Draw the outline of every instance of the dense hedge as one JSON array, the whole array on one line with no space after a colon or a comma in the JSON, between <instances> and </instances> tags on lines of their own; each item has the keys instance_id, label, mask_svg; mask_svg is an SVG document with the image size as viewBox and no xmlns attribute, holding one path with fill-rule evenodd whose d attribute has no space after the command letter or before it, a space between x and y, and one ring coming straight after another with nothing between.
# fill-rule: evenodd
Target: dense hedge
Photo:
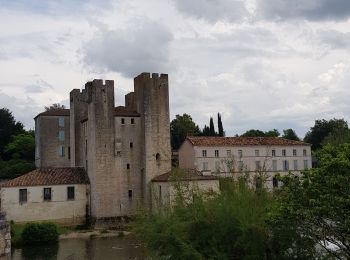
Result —
<instances>
[{"instance_id":1,"label":"dense hedge","mask_svg":"<svg viewBox=\"0 0 350 260\"><path fill-rule=\"evenodd\" d=\"M25 244L34 244L52 242L56 242L58 239L59 234L57 229L57 225L56 225L52 223L27 223L22 233L22 242Z\"/></svg>"}]
</instances>

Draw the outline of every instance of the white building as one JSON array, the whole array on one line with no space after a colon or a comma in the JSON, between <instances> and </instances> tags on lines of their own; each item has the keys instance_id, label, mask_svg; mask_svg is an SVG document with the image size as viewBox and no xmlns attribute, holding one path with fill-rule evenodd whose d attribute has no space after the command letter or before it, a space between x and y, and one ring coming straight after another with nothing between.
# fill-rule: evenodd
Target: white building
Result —
<instances>
[{"instance_id":1,"label":"white building","mask_svg":"<svg viewBox=\"0 0 350 260\"><path fill-rule=\"evenodd\" d=\"M204 174L212 175L216 174L220 176L240 176L240 174L248 174L252 177L259 173L266 173L266 186L270 188L278 186L278 181L273 177L277 174L284 175L290 171L298 174L300 171L311 167L311 145L303 142L273 137L187 137L179 150L179 167L185 169L196 169Z\"/></svg>"},{"instance_id":2,"label":"white building","mask_svg":"<svg viewBox=\"0 0 350 260\"><path fill-rule=\"evenodd\" d=\"M87 212L89 185L89 180L84 168L41 168L33 171L29 173L4 183L1 187L1 212L6 212L6 217L8 221L12 220L19 223L39 221L51 221L63 224L76 225L84 223Z\"/></svg>"}]
</instances>

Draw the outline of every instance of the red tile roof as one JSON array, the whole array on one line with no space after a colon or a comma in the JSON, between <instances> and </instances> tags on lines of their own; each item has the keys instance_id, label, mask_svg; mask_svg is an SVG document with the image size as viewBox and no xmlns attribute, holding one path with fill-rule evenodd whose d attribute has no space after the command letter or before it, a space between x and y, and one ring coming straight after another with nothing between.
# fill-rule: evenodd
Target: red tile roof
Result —
<instances>
[{"instance_id":1,"label":"red tile roof","mask_svg":"<svg viewBox=\"0 0 350 260\"><path fill-rule=\"evenodd\" d=\"M287 139L276 137L206 137L188 136L186 139L191 142L195 146L239 146L262 145L267 145L271 146L274 145L278 146L293 145L305 145L310 146L310 144L300 141L295 141Z\"/></svg>"},{"instance_id":2,"label":"red tile roof","mask_svg":"<svg viewBox=\"0 0 350 260\"><path fill-rule=\"evenodd\" d=\"M119 107L115 107L114 112L114 116L119 116L134 117L138 117L141 115L135 111L133 111L123 106L117 106Z\"/></svg>"},{"instance_id":3,"label":"red tile roof","mask_svg":"<svg viewBox=\"0 0 350 260\"><path fill-rule=\"evenodd\" d=\"M152 179L152 182L158 182L177 181L189 181L208 180L217 180L217 177L211 175L205 176L199 171L195 169L182 169L175 173L172 172L168 172L164 174L158 176Z\"/></svg>"},{"instance_id":4,"label":"red tile roof","mask_svg":"<svg viewBox=\"0 0 350 260\"><path fill-rule=\"evenodd\" d=\"M70 116L70 109L50 109L52 110L45 111L41 113L40 113L34 118L37 118L39 116Z\"/></svg>"},{"instance_id":5,"label":"red tile roof","mask_svg":"<svg viewBox=\"0 0 350 260\"><path fill-rule=\"evenodd\" d=\"M16 178L8 181L2 184L1 187L9 187L32 186L56 185L73 184L88 184L89 180L88 176L84 168L80 167L70 168L40 168L32 171L26 174Z\"/></svg>"}]
</instances>

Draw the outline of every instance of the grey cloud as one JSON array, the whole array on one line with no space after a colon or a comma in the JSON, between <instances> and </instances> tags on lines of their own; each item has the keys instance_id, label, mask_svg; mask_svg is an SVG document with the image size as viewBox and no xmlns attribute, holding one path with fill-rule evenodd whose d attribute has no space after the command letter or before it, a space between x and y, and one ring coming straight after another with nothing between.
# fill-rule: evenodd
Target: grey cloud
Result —
<instances>
[{"instance_id":1,"label":"grey cloud","mask_svg":"<svg viewBox=\"0 0 350 260\"><path fill-rule=\"evenodd\" d=\"M173 37L170 31L164 26L155 22L144 20L142 23L132 24L129 28L116 30L99 30L90 41L86 43L83 53L84 54L83 61L88 65L100 71L109 71L118 72L127 77L133 76L137 73L144 71L166 72L170 69L171 65L169 61L170 49L170 45Z\"/></svg>"},{"instance_id":2,"label":"grey cloud","mask_svg":"<svg viewBox=\"0 0 350 260\"><path fill-rule=\"evenodd\" d=\"M25 87L26 92L29 93L35 93L33 94L41 93L47 90L48 89L53 89L53 86L45 81L41 79L39 79L33 84L29 85Z\"/></svg>"},{"instance_id":3,"label":"grey cloud","mask_svg":"<svg viewBox=\"0 0 350 260\"><path fill-rule=\"evenodd\" d=\"M350 17L350 0L258 0L256 9L258 16L262 16L266 19L278 20L299 19L303 19L312 21L327 20L344 20Z\"/></svg>"},{"instance_id":4,"label":"grey cloud","mask_svg":"<svg viewBox=\"0 0 350 260\"><path fill-rule=\"evenodd\" d=\"M206 20L210 22L215 22L220 20L224 20L236 22L241 22L245 20L249 13L245 5L244 1L240 0L194 0L190 1L184 0L174 0L177 7L180 11L190 16Z\"/></svg>"},{"instance_id":5,"label":"grey cloud","mask_svg":"<svg viewBox=\"0 0 350 260\"><path fill-rule=\"evenodd\" d=\"M319 43L328 45L330 48L335 49L346 49L350 47L350 33L344 33L334 30L321 30L317 32L317 35Z\"/></svg>"}]
</instances>

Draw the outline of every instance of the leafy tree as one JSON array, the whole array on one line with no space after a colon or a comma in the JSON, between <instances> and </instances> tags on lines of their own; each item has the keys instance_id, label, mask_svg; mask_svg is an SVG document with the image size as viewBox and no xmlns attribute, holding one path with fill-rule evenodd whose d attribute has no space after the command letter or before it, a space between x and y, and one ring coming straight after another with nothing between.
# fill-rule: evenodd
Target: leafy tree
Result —
<instances>
[{"instance_id":1,"label":"leafy tree","mask_svg":"<svg viewBox=\"0 0 350 260\"><path fill-rule=\"evenodd\" d=\"M210 126L209 124L210 132L210 136L216 136L217 134L215 131L215 129L213 119L214 118L210 117Z\"/></svg>"},{"instance_id":2,"label":"leafy tree","mask_svg":"<svg viewBox=\"0 0 350 260\"><path fill-rule=\"evenodd\" d=\"M19 134L24 132L23 125L22 123L16 121L13 116L9 109L5 108L1 108L0 111L0 160L3 156L3 152L5 147L11 140L11 136Z\"/></svg>"},{"instance_id":3,"label":"leafy tree","mask_svg":"<svg viewBox=\"0 0 350 260\"><path fill-rule=\"evenodd\" d=\"M274 228L273 233L276 238L274 242L279 252L283 252L287 256L293 258L318 258L314 255L327 251L329 257L340 259L350 259L350 191L349 187L350 177L350 144L346 144L336 147L327 145L316 153L321 167L303 172L301 178L296 178L291 174L281 179L284 184L278 199L275 210L271 216L271 223ZM331 243L339 248L338 250L331 250L324 245ZM324 250L314 251L318 247ZM311 252L315 257L310 257ZM299 252L301 255L294 255Z\"/></svg>"},{"instance_id":4,"label":"leafy tree","mask_svg":"<svg viewBox=\"0 0 350 260\"><path fill-rule=\"evenodd\" d=\"M270 130L266 132L265 131L265 136L268 137L279 137L280 135L279 131L276 129L272 129L274 130Z\"/></svg>"},{"instance_id":5,"label":"leafy tree","mask_svg":"<svg viewBox=\"0 0 350 260\"><path fill-rule=\"evenodd\" d=\"M187 114L183 114L182 116L177 114L175 119L171 121L170 125L171 139L171 143L172 149L178 149L185 139L187 135L191 135L193 136L198 135L200 134L200 130L198 126L193 121L191 116Z\"/></svg>"},{"instance_id":6,"label":"leafy tree","mask_svg":"<svg viewBox=\"0 0 350 260\"><path fill-rule=\"evenodd\" d=\"M65 105L62 105L58 103L55 103L49 106L45 106L45 111L53 110L58 109L64 109L66 108Z\"/></svg>"},{"instance_id":7,"label":"leafy tree","mask_svg":"<svg viewBox=\"0 0 350 260\"><path fill-rule=\"evenodd\" d=\"M297 135L293 129L287 129L283 130L283 133L282 138L283 138L291 140L300 141L299 137Z\"/></svg>"},{"instance_id":8,"label":"leafy tree","mask_svg":"<svg viewBox=\"0 0 350 260\"><path fill-rule=\"evenodd\" d=\"M205 125L202 131L201 135L204 136L210 136L211 135L210 128L206 125Z\"/></svg>"},{"instance_id":9,"label":"leafy tree","mask_svg":"<svg viewBox=\"0 0 350 260\"><path fill-rule=\"evenodd\" d=\"M342 144L349 143L350 143L350 129L343 128L339 128L332 131L329 135L324 138L321 144L322 146L328 144L334 146L338 146Z\"/></svg>"},{"instance_id":10,"label":"leafy tree","mask_svg":"<svg viewBox=\"0 0 350 260\"><path fill-rule=\"evenodd\" d=\"M252 129L245 132L245 133L240 136L244 137L265 137L265 133L263 131L259 130Z\"/></svg>"},{"instance_id":11,"label":"leafy tree","mask_svg":"<svg viewBox=\"0 0 350 260\"><path fill-rule=\"evenodd\" d=\"M327 136L332 135L334 136L337 131L343 132L347 132L349 130L347 122L343 119L335 119L335 118L328 121L324 119L320 120L316 120L314 126L309 129L311 130L307 132L304 141L311 144L314 151L322 147L322 143Z\"/></svg>"},{"instance_id":12,"label":"leafy tree","mask_svg":"<svg viewBox=\"0 0 350 260\"><path fill-rule=\"evenodd\" d=\"M30 161L34 161L35 159L35 140L34 131L30 131L23 133L19 134L12 137L12 142L11 142L6 146L4 150L6 157L13 159L22 159Z\"/></svg>"},{"instance_id":13,"label":"leafy tree","mask_svg":"<svg viewBox=\"0 0 350 260\"><path fill-rule=\"evenodd\" d=\"M221 115L222 114L218 113L218 136L222 136L221 137L225 136L225 135L222 122Z\"/></svg>"}]
</instances>

